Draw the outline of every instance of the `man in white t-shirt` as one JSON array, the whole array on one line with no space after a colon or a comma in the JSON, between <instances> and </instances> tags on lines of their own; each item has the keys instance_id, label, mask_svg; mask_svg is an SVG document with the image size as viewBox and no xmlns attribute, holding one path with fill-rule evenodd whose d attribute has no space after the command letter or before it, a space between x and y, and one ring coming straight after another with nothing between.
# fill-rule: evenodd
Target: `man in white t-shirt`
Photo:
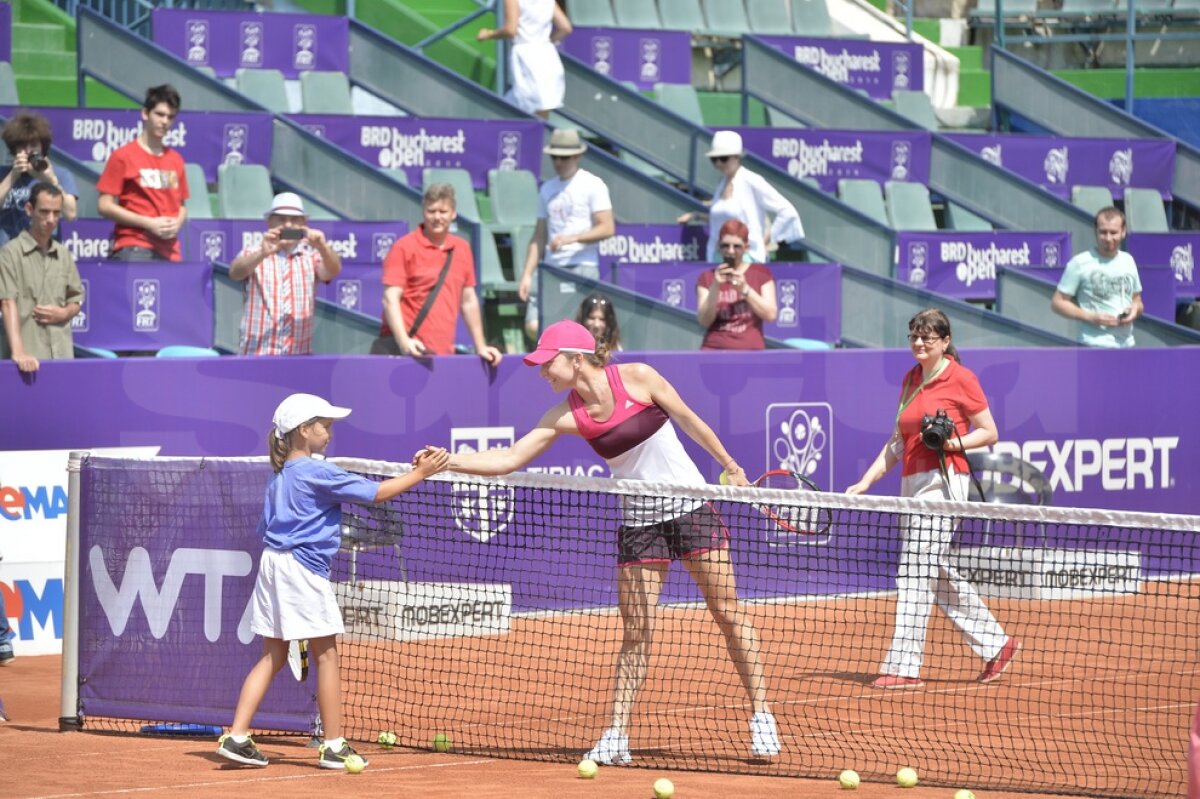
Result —
<instances>
[{"instance_id":1,"label":"man in white t-shirt","mask_svg":"<svg viewBox=\"0 0 1200 799\"><path fill-rule=\"evenodd\" d=\"M534 273L540 262L569 269L581 277L599 280L599 242L614 235L615 225L608 187L599 177L579 167L586 146L576 129L556 129L543 151L551 156L556 177L545 182L540 188L537 226L528 250L518 289L519 297L527 303L525 328L531 339L538 337L538 303Z\"/></svg>"},{"instance_id":2,"label":"man in white t-shirt","mask_svg":"<svg viewBox=\"0 0 1200 799\"><path fill-rule=\"evenodd\" d=\"M1134 347L1132 324L1143 312L1142 289L1136 264L1131 255L1119 249L1126 234L1125 218L1121 211L1111 206L1100 210L1095 217L1096 247L1076 255L1068 262L1051 302L1052 311L1080 323L1079 341L1085 345L1112 348Z\"/></svg>"}]
</instances>

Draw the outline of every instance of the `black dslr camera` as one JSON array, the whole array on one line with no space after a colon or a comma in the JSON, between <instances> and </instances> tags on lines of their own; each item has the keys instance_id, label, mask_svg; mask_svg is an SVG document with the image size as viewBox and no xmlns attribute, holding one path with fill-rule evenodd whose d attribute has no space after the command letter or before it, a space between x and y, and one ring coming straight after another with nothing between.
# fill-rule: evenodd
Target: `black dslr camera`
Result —
<instances>
[{"instance_id":1,"label":"black dslr camera","mask_svg":"<svg viewBox=\"0 0 1200 799\"><path fill-rule=\"evenodd\" d=\"M923 415L921 425L921 438L926 447L936 451L941 451L947 441L955 435L955 425L943 409L938 409L935 416Z\"/></svg>"},{"instance_id":2,"label":"black dslr camera","mask_svg":"<svg viewBox=\"0 0 1200 799\"><path fill-rule=\"evenodd\" d=\"M48 161L44 154L40 150L29 150L27 153L27 158L31 169L36 172L44 172L48 166Z\"/></svg>"}]
</instances>

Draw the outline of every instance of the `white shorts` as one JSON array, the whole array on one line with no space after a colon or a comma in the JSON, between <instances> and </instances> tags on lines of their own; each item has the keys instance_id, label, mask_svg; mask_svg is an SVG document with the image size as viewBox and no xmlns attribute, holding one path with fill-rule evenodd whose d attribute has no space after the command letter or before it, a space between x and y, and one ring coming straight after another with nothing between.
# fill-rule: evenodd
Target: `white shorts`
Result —
<instances>
[{"instance_id":1,"label":"white shorts","mask_svg":"<svg viewBox=\"0 0 1200 799\"><path fill-rule=\"evenodd\" d=\"M344 633L344 627L341 612L328 579L315 574L301 564L291 553L265 548L261 557L253 597L253 606L250 628L253 633L266 637L287 640L313 639Z\"/></svg>"}]
</instances>

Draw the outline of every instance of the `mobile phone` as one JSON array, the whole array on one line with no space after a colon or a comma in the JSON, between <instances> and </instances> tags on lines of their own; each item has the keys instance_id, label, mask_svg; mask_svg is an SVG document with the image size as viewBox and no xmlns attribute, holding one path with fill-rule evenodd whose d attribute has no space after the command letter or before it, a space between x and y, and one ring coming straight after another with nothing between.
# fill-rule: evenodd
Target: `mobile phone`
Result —
<instances>
[{"instance_id":1,"label":"mobile phone","mask_svg":"<svg viewBox=\"0 0 1200 799\"><path fill-rule=\"evenodd\" d=\"M280 239L287 241L296 241L305 238L305 231L301 228L283 228L280 234Z\"/></svg>"},{"instance_id":2,"label":"mobile phone","mask_svg":"<svg viewBox=\"0 0 1200 799\"><path fill-rule=\"evenodd\" d=\"M1119 313L1117 318L1120 320L1123 320L1130 316L1130 311L1124 310Z\"/></svg>"}]
</instances>

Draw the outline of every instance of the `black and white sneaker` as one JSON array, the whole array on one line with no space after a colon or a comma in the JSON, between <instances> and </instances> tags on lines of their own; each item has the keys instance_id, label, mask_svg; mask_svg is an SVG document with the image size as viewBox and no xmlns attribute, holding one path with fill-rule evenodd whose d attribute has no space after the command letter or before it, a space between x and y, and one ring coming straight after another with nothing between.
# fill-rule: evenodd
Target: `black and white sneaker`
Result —
<instances>
[{"instance_id":1,"label":"black and white sneaker","mask_svg":"<svg viewBox=\"0 0 1200 799\"><path fill-rule=\"evenodd\" d=\"M325 743L321 744L319 748L319 767L327 769L344 769L346 759L352 755L359 754L345 741L340 749L334 750ZM367 760L359 756L365 766L369 764Z\"/></svg>"},{"instance_id":2,"label":"black and white sneaker","mask_svg":"<svg viewBox=\"0 0 1200 799\"><path fill-rule=\"evenodd\" d=\"M246 765L257 767L264 767L268 765L268 759L264 756L250 737L248 735L244 742L240 743L234 741L232 735L226 734L219 739L217 754L232 761Z\"/></svg>"}]
</instances>

